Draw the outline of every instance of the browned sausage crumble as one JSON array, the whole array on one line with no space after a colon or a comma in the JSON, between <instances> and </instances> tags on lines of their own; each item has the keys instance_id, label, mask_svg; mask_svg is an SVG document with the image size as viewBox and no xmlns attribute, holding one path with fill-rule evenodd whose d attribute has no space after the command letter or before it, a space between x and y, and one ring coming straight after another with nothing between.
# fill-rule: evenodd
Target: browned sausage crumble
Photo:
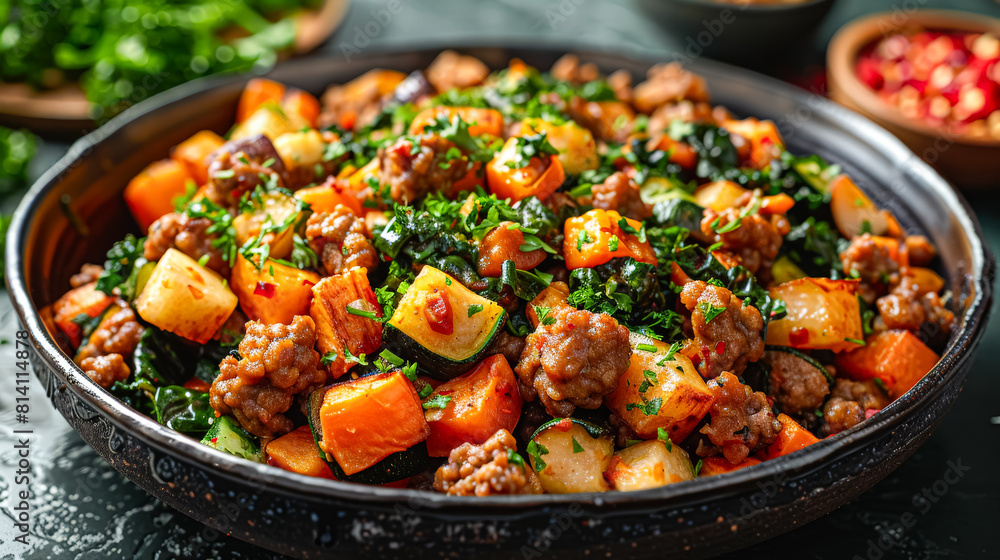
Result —
<instances>
[{"instance_id":1,"label":"browned sausage crumble","mask_svg":"<svg viewBox=\"0 0 1000 560\"><path fill-rule=\"evenodd\" d=\"M776 351L767 351L762 359L771 366L769 394L773 397L782 411L791 416L797 416L814 411L822 407L825 398L830 392L830 385L824 373L808 362L788 352Z\"/></svg>"},{"instance_id":2,"label":"browned sausage crumble","mask_svg":"<svg viewBox=\"0 0 1000 560\"><path fill-rule=\"evenodd\" d=\"M691 314L691 325L694 335L693 354L692 360L705 378L712 378L727 370L738 376L745 370L749 362L755 362L763 356L764 344L761 334L763 323L759 310L746 304L726 288L712 285L702 281L690 281L684 287L679 299ZM710 321L706 317L706 312L713 316Z\"/></svg>"},{"instance_id":3,"label":"browned sausage crumble","mask_svg":"<svg viewBox=\"0 0 1000 560\"><path fill-rule=\"evenodd\" d=\"M366 234L366 228L364 220L357 217L347 208L342 205L338 205L332 212L314 214L308 219L306 227L306 238L308 243L318 256L323 269L327 275L338 274L357 266L373 269L378 265L378 256Z\"/></svg>"},{"instance_id":4,"label":"browned sausage crumble","mask_svg":"<svg viewBox=\"0 0 1000 560\"><path fill-rule=\"evenodd\" d=\"M230 267L226 256L213 246L216 236L207 232L208 228L212 226L212 222L206 218L193 218L183 213L171 212L158 219L151 225L144 246L144 257L150 261L158 261L170 248L174 248L199 261L204 256L208 256L207 267L226 277L230 274Z\"/></svg>"},{"instance_id":5,"label":"browned sausage crumble","mask_svg":"<svg viewBox=\"0 0 1000 560\"><path fill-rule=\"evenodd\" d=\"M290 325L277 323L265 325L253 320L247 324L246 335L238 345L239 359L229 355L220 363L220 373L210 387L210 404L218 414L233 414L249 432L262 437L284 434L294 429L294 423L283 414L291 407L294 397L317 388L327 380L325 370L317 368L320 354L315 350L316 335L313 320L307 316L296 316Z\"/></svg>"},{"instance_id":6,"label":"browned sausage crumble","mask_svg":"<svg viewBox=\"0 0 1000 560\"><path fill-rule=\"evenodd\" d=\"M755 392L749 387L742 384L736 376L728 372L724 372L707 383L715 396L715 401L710 411L711 422L700 430L702 434L707 435L712 445L705 445L703 441L696 452L703 457L721 454L731 463L739 464L751 454L763 449L775 441L782 428L782 424L774 416L767 398L762 392Z\"/></svg>"},{"instance_id":7,"label":"browned sausage crumble","mask_svg":"<svg viewBox=\"0 0 1000 560\"><path fill-rule=\"evenodd\" d=\"M555 309L549 314L555 321L549 325L539 324L535 331L527 337L526 344L516 369L522 394L526 400L531 401L538 397L552 416L569 418L576 406L589 409L596 409L603 403L603 396L616 389L620 377L628 368L631 355L628 330L609 315L574 309L568 306Z\"/></svg>"},{"instance_id":8,"label":"browned sausage crumble","mask_svg":"<svg viewBox=\"0 0 1000 560\"><path fill-rule=\"evenodd\" d=\"M464 177L468 171L468 162L460 158L448 159L447 153L455 144L436 135L424 135L419 137L419 145L415 147L410 139L404 137L388 147L380 147L378 153L381 184L389 186L392 200L402 204L408 204L433 191L448 192L454 183Z\"/></svg>"},{"instance_id":9,"label":"browned sausage crumble","mask_svg":"<svg viewBox=\"0 0 1000 560\"><path fill-rule=\"evenodd\" d=\"M440 467L435 474L433 488L438 491L457 496L483 496L503 494L541 494L542 490L540 482L527 461L523 459L519 462L510 462L508 452L516 452L516 441L512 434L502 428L481 445L465 443L451 451L447 463Z\"/></svg>"}]
</instances>

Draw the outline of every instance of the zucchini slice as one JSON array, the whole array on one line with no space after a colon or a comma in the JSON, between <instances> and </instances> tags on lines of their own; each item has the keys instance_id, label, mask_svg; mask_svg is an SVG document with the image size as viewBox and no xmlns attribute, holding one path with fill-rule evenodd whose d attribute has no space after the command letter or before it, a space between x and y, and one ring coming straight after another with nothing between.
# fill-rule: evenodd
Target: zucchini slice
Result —
<instances>
[{"instance_id":1,"label":"zucchini slice","mask_svg":"<svg viewBox=\"0 0 1000 560\"><path fill-rule=\"evenodd\" d=\"M532 467L538 475L544 490L549 493L560 494L583 492L601 492L609 490L610 486L603 476L611 461L614 451L613 439L610 433L595 424L574 418L563 418L546 422L535 431L528 445L527 451Z\"/></svg>"},{"instance_id":2,"label":"zucchini slice","mask_svg":"<svg viewBox=\"0 0 1000 560\"><path fill-rule=\"evenodd\" d=\"M426 443L422 442L405 450L391 454L379 462L364 470L348 476L335 459L323 450L322 440L323 436L320 419L320 411L328 386L317 389L310 394L307 400L307 415L310 428L321 458L326 462L337 480L367 484L384 484L399 481L423 471L427 467L428 459Z\"/></svg>"},{"instance_id":3,"label":"zucchini slice","mask_svg":"<svg viewBox=\"0 0 1000 560\"><path fill-rule=\"evenodd\" d=\"M255 462L264 463L265 457L257 438L245 431L235 418L223 415L215 419L201 443L218 450Z\"/></svg>"},{"instance_id":4,"label":"zucchini slice","mask_svg":"<svg viewBox=\"0 0 1000 560\"><path fill-rule=\"evenodd\" d=\"M440 380L448 380L466 372L489 353L492 344L502 330L507 314L500 305L473 292L456 279L433 267L424 266L400 301L390 320L385 324L384 341L397 354L417 363L421 373Z\"/></svg>"}]
</instances>

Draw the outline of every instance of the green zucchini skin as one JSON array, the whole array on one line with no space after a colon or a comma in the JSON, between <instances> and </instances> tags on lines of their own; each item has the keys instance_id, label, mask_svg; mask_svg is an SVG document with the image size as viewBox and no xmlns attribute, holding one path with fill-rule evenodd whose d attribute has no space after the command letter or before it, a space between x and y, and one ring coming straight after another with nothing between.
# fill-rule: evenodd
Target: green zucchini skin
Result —
<instances>
[{"instance_id":1,"label":"green zucchini skin","mask_svg":"<svg viewBox=\"0 0 1000 560\"><path fill-rule=\"evenodd\" d=\"M544 423L535 430L530 439L533 439L545 431L562 422L567 420L584 428L590 436L596 439L611 434L607 429L596 424L588 421L575 418L555 418Z\"/></svg>"},{"instance_id":2,"label":"green zucchini skin","mask_svg":"<svg viewBox=\"0 0 1000 560\"><path fill-rule=\"evenodd\" d=\"M432 350L425 347L391 324L385 323L383 330L383 339L387 347L392 351L405 359L417 363L418 373L440 381L448 381L469 371L480 361L494 352L499 333L503 328L506 317L505 312L496 323L487 343L472 355L464 360L453 360L439 355Z\"/></svg>"},{"instance_id":3,"label":"green zucchini skin","mask_svg":"<svg viewBox=\"0 0 1000 560\"><path fill-rule=\"evenodd\" d=\"M366 484L384 484L399 481L424 471L427 467L429 460L425 441L408 449L392 454L363 471L350 475L346 474L335 459L328 457L320 445L322 438L319 417L319 412L325 395L330 386L317 389L310 394L307 400L307 414L309 425L321 457L328 465L337 480Z\"/></svg>"},{"instance_id":4,"label":"green zucchini skin","mask_svg":"<svg viewBox=\"0 0 1000 560\"><path fill-rule=\"evenodd\" d=\"M266 463L265 457L260 445L255 437L246 432L234 418L224 415L215 419L201 443L215 449L259 463Z\"/></svg>"}]
</instances>

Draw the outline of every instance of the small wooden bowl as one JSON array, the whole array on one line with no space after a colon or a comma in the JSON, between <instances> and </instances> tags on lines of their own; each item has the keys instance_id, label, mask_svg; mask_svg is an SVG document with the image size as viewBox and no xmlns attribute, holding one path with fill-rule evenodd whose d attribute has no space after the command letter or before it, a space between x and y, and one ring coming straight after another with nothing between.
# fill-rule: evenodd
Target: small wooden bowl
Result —
<instances>
[{"instance_id":1,"label":"small wooden bowl","mask_svg":"<svg viewBox=\"0 0 1000 560\"><path fill-rule=\"evenodd\" d=\"M951 11L917 11L908 15L886 12L855 20L839 30L832 39L827 54L827 67L830 96L837 102L865 115L897 136L918 155L956 185L969 188L983 188L1000 184L1000 139L978 138L956 135L903 115L898 109L885 103L875 92L859 80L855 72L855 64L861 51L883 36L911 28L964 32L991 32L1000 35L1000 20L982 15Z\"/></svg>"}]
</instances>

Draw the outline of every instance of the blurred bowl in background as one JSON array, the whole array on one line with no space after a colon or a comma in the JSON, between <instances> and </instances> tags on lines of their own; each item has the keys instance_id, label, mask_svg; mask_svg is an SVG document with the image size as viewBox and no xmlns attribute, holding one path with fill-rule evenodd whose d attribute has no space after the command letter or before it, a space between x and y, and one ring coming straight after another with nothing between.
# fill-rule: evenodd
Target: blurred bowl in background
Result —
<instances>
[{"instance_id":1,"label":"blurred bowl in background","mask_svg":"<svg viewBox=\"0 0 1000 560\"><path fill-rule=\"evenodd\" d=\"M788 49L814 31L833 5L835 0L773 0L769 3L749 0L637 0L637 5L683 43L681 53L692 58L702 56L732 62L752 65L762 58Z\"/></svg>"},{"instance_id":2,"label":"blurred bowl in background","mask_svg":"<svg viewBox=\"0 0 1000 560\"><path fill-rule=\"evenodd\" d=\"M1000 20L982 15L950 11L917 11L908 15L898 12L874 14L854 21L846 25L835 34L827 52L827 68L830 96L837 102L863 114L901 139L909 148L956 185L969 188L982 188L1000 183L1000 139L987 137L974 137L951 134L922 120L907 117L896 107L889 104L858 77L855 69L860 53L883 37L912 29L952 32L989 32L1000 35Z\"/></svg>"}]
</instances>

